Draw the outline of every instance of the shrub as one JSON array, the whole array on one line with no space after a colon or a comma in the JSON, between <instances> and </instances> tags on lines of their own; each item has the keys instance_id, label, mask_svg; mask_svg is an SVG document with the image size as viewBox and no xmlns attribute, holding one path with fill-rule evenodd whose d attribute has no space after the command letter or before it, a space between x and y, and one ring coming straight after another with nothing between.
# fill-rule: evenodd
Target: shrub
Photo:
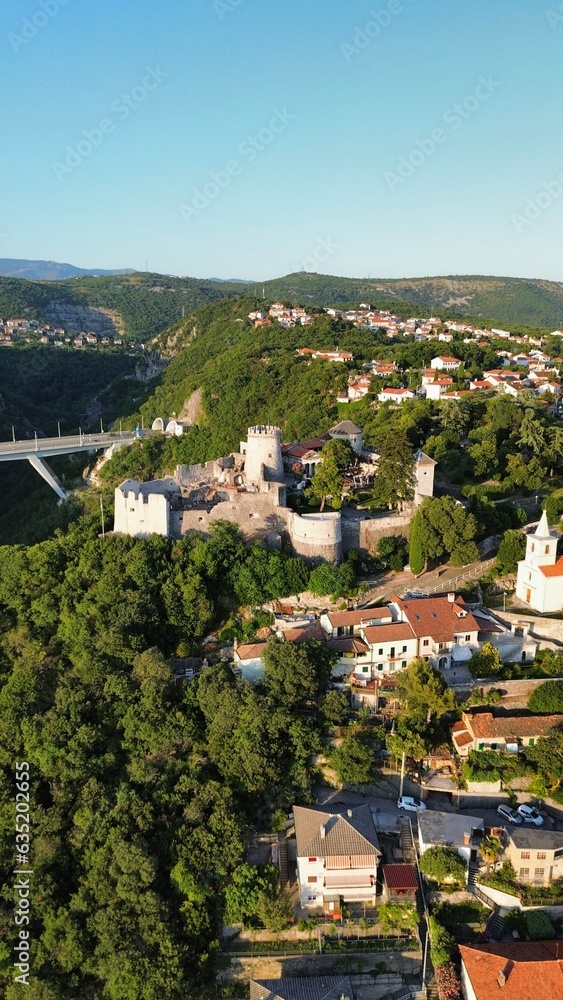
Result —
<instances>
[{"instance_id":1,"label":"shrub","mask_svg":"<svg viewBox=\"0 0 563 1000\"><path fill-rule=\"evenodd\" d=\"M450 964L455 953L455 939L443 925L434 917L430 916L429 920L430 942L431 959L435 969Z\"/></svg>"},{"instance_id":2,"label":"shrub","mask_svg":"<svg viewBox=\"0 0 563 1000\"><path fill-rule=\"evenodd\" d=\"M532 711L538 713L554 714L563 712L563 683L553 681L549 681L532 691L528 699L528 708Z\"/></svg>"},{"instance_id":3,"label":"shrub","mask_svg":"<svg viewBox=\"0 0 563 1000\"><path fill-rule=\"evenodd\" d=\"M549 918L545 912L540 910L532 910L526 914L526 926L528 934L531 940L548 940L555 938L555 932L552 924Z\"/></svg>"},{"instance_id":4,"label":"shrub","mask_svg":"<svg viewBox=\"0 0 563 1000\"><path fill-rule=\"evenodd\" d=\"M430 847L422 856L419 865L420 871L429 878L439 883L450 882L455 882L462 885L466 884L467 863L457 852L453 847Z\"/></svg>"},{"instance_id":5,"label":"shrub","mask_svg":"<svg viewBox=\"0 0 563 1000\"><path fill-rule=\"evenodd\" d=\"M435 975L438 992L439 1000L461 1000L461 984L453 962L436 969Z\"/></svg>"}]
</instances>

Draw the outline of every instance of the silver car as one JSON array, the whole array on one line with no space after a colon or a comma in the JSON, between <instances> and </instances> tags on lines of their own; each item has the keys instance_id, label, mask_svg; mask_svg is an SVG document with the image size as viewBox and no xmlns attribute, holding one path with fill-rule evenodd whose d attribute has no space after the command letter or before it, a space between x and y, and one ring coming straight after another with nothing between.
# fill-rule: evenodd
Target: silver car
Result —
<instances>
[{"instance_id":1,"label":"silver car","mask_svg":"<svg viewBox=\"0 0 563 1000\"><path fill-rule=\"evenodd\" d=\"M524 821L522 817L517 811L513 810L507 805L502 804L497 807L497 814L506 821L518 825Z\"/></svg>"}]
</instances>

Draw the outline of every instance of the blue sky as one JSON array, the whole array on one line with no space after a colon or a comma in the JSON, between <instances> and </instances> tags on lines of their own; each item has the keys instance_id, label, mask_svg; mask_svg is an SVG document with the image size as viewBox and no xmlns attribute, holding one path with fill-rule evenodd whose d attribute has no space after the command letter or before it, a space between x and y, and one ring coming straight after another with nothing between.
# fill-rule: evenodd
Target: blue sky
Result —
<instances>
[{"instance_id":1,"label":"blue sky","mask_svg":"<svg viewBox=\"0 0 563 1000\"><path fill-rule=\"evenodd\" d=\"M561 91L563 80L563 0L474 0L469 4L430 0L287 0L283 3L266 0L112 0L4 0L0 14L2 81L0 171L0 256L62 260L86 267L134 267L175 274L263 279L302 269L351 276L409 277L437 274L495 274L563 280L563 130L561 126Z\"/></svg>"}]
</instances>

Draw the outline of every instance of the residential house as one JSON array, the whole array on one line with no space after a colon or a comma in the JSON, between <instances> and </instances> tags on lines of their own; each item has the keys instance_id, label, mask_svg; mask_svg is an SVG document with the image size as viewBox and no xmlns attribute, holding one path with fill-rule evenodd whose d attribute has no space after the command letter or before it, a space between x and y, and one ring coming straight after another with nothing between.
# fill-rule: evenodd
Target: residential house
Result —
<instances>
[{"instance_id":1,"label":"residential house","mask_svg":"<svg viewBox=\"0 0 563 1000\"><path fill-rule=\"evenodd\" d=\"M310 807L294 806L293 810L295 829L300 903L303 908L319 909L336 919L340 919L343 902L375 902L378 863L381 853L370 807L366 805L351 807L328 805Z\"/></svg>"},{"instance_id":2,"label":"residential house","mask_svg":"<svg viewBox=\"0 0 563 1000\"><path fill-rule=\"evenodd\" d=\"M408 388L392 388L388 387L383 389L378 395L378 400L381 402L385 402L390 401L399 404L408 399L415 399L415 392Z\"/></svg>"},{"instance_id":3,"label":"residential house","mask_svg":"<svg viewBox=\"0 0 563 1000\"><path fill-rule=\"evenodd\" d=\"M526 536L526 553L524 559L518 562L516 590L516 597L540 613L559 613L563 606L563 556L557 558L557 550L559 535L550 530L546 514L544 510L535 532Z\"/></svg>"},{"instance_id":4,"label":"residential house","mask_svg":"<svg viewBox=\"0 0 563 1000\"><path fill-rule=\"evenodd\" d=\"M476 619L460 597L451 592L446 597L406 598L393 597L390 604L394 619L399 622L408 624L417 640L417 656L421 656L439 669L446 670L459 664L467 662L479 647L478 641L479 625Z\"/></svg>"},{"instance_id":5,"label":"residential house","mask_svg":"<svg viewBox=\"0 0 563 1000\"><path fill-rule=\"evenodd\" d=\"M452 356L437 356L431 360L430 365L432 369L438 369L448 371L454 371L463 363L458 359Z\"/></svg>"},{"instance_id":6,"label":"residential house","mask_svg":"<svg viewBox=\"0 0 563 1000\"><path fill-rule=\"evenodd\" d=\"M460 945L462 993L464 1000L496 1000L501 997L511 1000L531 1000L545 998L552 1000L563 1000L563 953L560 958L561 941L519 941L515 942L498 942Z\"/></svg>"},{"instance_id":7,"label":"residential house","mask_svg":"<svg viewBox=\"0 0 563 1000\"><path fill-rule=\"evenodd\" d=\"M504 714L496 716L489 710L474 710L461 713L463 718L450 727L453 744L458 754L466 758L471 750L495 750L513 753L517 753L525 747L534 745L540 739L549 735L554 729L563 726L563 714L546 715L522 714Z\"/></svg>"},{"instance_id":8,"label":"residential house","mask_svg":"<svg viewBox=\"0 0 563 1000\"><path fill-rule=\"evenodd\" d=\"M513 866L517 874L518 881L541 885L548 885L553 881L563 877L563 832L528 826L507 829L508 841L505 851L507 857Z\"/></svg>"},{"instance_id":9,"label":"residential house","mask_svg":"<svg viewBox=\"0 0 563 1000\"><path fill-rule=\"evenodd\" d=\"M284 977L273 980L250 980L250 1000L355 1000L349 975L338 974L306 977Z\"/></svg>"},{"instance_id":10,"label":"residential house","mask_svg":"<svg viewBox=\"0 0 563 1000\"><path fill-rule=\"evenodd\" d=\"M451 390L452 385L454 384L452 378L446 377L427 382L425 386L425 394L427 399L438 400L446 393Z\"/></svg>"},{"instance_id":11,"label":"residential house","mask_svg":"<svg viewBox=\"0 0 563 1000\"><path fill-rule=\"evenodd\" d=\"M256 682L262 679L265 674L265 666L263 660L263 656L267 643L263 642L239 643L235 639L234 652L234 660L235 666L239 668L242 677L246 680L252 682Z\"/></svg>"},{"instance_id":12,"label":"residential house","mask_svg":"<svg viewBox=\"0 0 563 1000\"><path fill-rule=\"evenodd\" d=\"M480 843L484 835L484 822L482 818L458 813L442 812L428 809L418 812L418 835L420 855L424 854L430 847L453 847L461 857L468 862L476 862Z\"/></svg>"}]
</instances>

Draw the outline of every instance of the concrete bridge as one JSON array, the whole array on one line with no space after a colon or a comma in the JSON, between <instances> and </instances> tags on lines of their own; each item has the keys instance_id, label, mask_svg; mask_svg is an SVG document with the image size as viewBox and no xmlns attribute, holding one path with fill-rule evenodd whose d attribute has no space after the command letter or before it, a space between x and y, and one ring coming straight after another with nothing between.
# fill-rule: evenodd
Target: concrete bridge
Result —
<instances>
[{"instance_id":1,"label":"concrete bridge","mask_svg":"<svg viewBox=\"0 0 563 1000\"><path fill-rule=\"evenodd\" d=\"M44 460L50 457L84 451L89 452L102 449L108 452L114 445L119 447L131 443L140 437L152 436L150 431L121 431L117 432L85 434L81 432L77 435L48 438L38 438L7 442L0 442L0 461L27 460L52 488L63 501L68 496L56 476Z\"/></svg>"}]
</instances>

